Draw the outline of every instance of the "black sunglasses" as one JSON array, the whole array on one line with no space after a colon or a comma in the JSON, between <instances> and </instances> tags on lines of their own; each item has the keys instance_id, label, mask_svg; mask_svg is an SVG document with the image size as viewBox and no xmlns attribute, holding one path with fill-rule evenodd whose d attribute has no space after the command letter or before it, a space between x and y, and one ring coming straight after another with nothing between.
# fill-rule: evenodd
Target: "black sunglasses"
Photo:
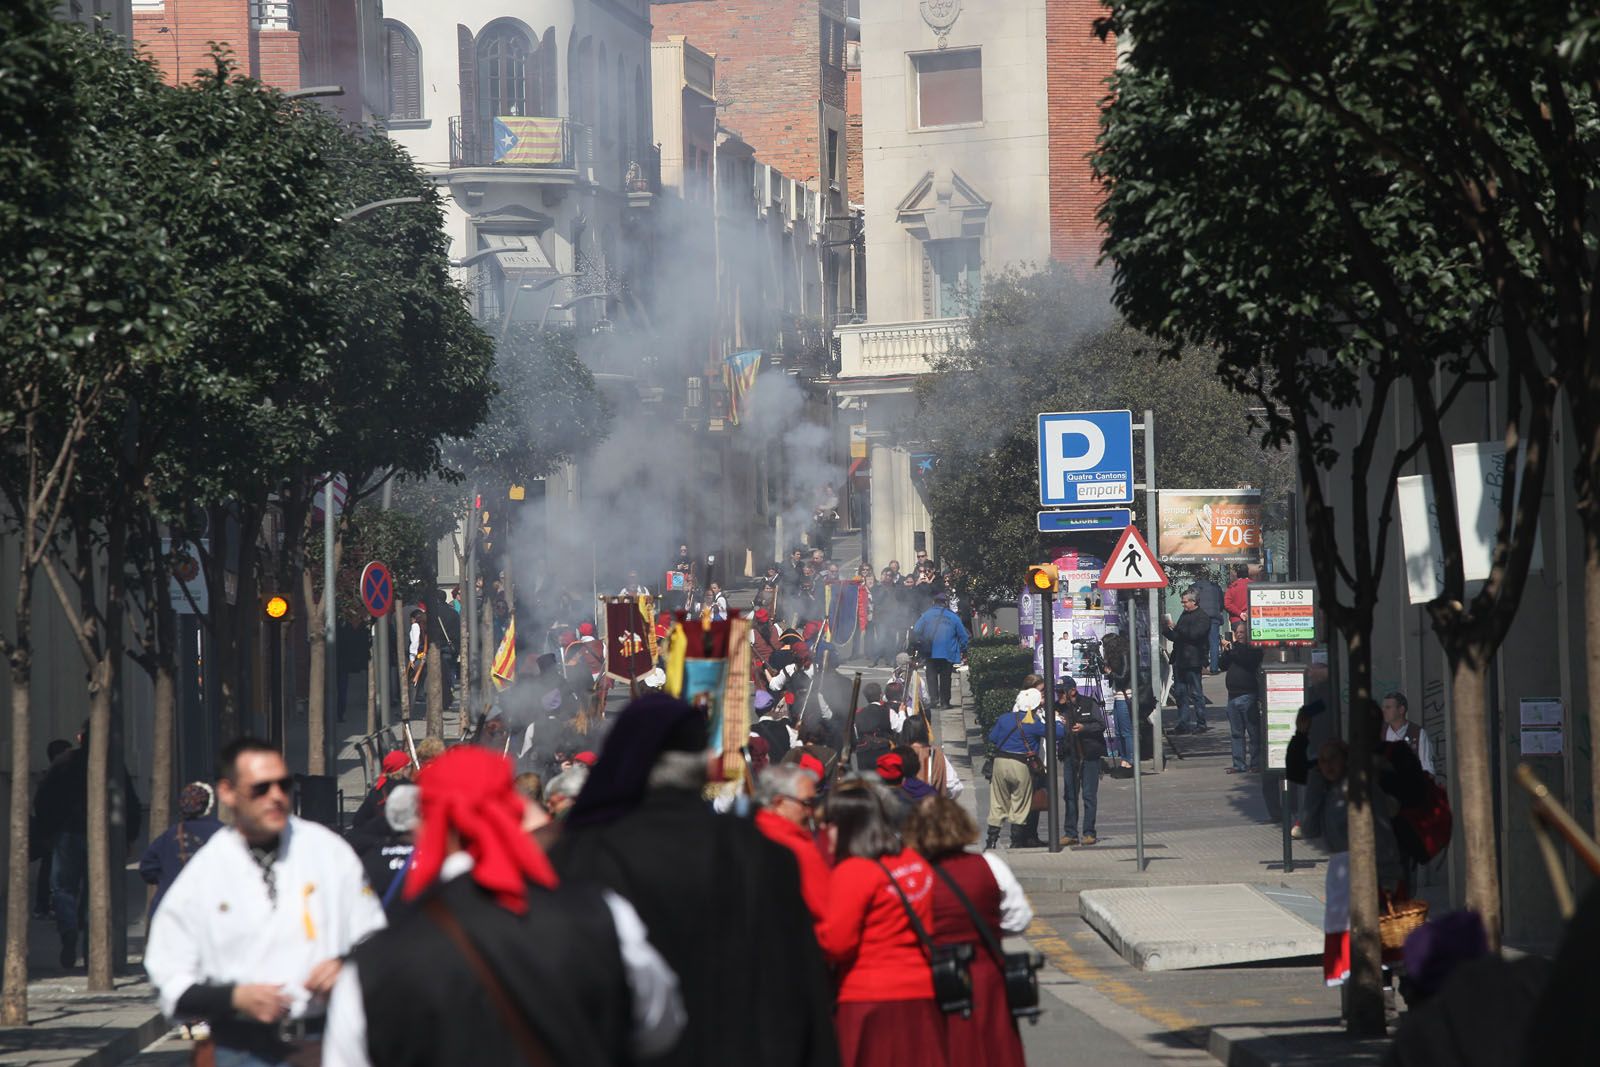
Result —
<instances>
[{"instance_id":1,"label":"black sunglasses","mask_svg":"<svg viewBox=\"0 0 1600 1067\"><path fill-rule=\"evenodd\" d=\"M290 776L279 779L271 779L255 783L250 786L248 792L251 799L260 799L264 797L275 787L281 790L286 797L293 795L295 783L294 777Z\"/></svg>"},{"instance_id":2,"label":"black sunglasses","mask_svg":"<svg viewBox=\"0 0 1600 1067\"><path fill-rule=\"evenodd\" d=\"M792 801L807 808L815 808L819 800L815 797L804 799L788 794L778 794L780 798Z\"/></svg>"}]
</instances>

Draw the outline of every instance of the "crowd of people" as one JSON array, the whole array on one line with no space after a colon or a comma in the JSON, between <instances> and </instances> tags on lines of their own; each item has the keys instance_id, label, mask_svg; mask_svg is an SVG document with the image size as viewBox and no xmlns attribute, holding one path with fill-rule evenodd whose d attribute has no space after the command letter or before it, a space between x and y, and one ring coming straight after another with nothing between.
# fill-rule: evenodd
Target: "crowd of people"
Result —
<instances>
[{"instance_id":1,"label":"crowd of people","mask_svg":"<svg viewBox=\"0 0 1600 1067\"><path fill-rule=\"evenodd\" d=\"M231 814L231 825L204 824L204 847L160 850L164 894L154 911L145 964L169 1017L200 1025L217 1064L391 1064L522 1063L1003 1064L1024 1062L1017 1019L1037 1012L1001 942L1026 928L1032 911L1010 868L993 852L977 852L978 826L954 798L961 783L931 741L916 672L864 689L860 708L841 707L839 731L790 714L788 662L781 691L762 689L749 749L764 749L744 784L722 783L705 712L657 691L642 695L617 714L597 751L554 763L551 776L524 770L492 743L423 744L390 755L346 838L291 814L292 777L277 749L247 738L225 749L215 796ZM199 835L211 798L191 786L173 839ZM779 643L769 661L797 652Z\"/></svg>"}]
</instances>

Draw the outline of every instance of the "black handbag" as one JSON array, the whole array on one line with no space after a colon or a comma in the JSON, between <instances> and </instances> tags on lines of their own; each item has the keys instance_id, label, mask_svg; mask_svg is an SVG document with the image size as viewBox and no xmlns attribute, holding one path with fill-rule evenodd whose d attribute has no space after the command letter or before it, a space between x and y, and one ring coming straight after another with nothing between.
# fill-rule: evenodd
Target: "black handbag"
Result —
<instances>
[{"instance_id":1,"label":"black handbag","mask_svg":"<svg viewBox=\"0 0 1600 1067\"><path fill-rule=\"evenodd\" d=\"M1008 1005L1013 1017L1019 1019L1025 1018L1036 1025L1040 1013L1037 971L1043 964L1043 956L1035 952L1006 953L998 938L979 914L969 899L949 875L936 864L932 867L967 911L977 932L1002 973Z\"/></svg>"},{"instance_id":2,"label":"black handbag","mask_svg":"<svg viewBox=\"0 0 1600 1067\"><path fill-rule=\"evenodd\" d=\"M904 891L882 860L875 860L900 898L913 928L929 961L933 982L935 1000L944 1013L970 1017L973 1005L970 966L974 953L970 943L935 944L921 923Z\"/></svg>"}]
</instances>

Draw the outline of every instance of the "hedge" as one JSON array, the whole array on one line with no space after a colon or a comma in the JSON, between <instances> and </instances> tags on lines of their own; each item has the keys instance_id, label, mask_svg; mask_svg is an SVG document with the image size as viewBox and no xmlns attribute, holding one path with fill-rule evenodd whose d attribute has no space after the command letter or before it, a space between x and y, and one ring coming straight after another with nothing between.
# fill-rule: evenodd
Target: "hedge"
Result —
<instances>
[{"instance_id":1,"label":"hedge","mask_svg":"<svg viewBox=\"0 0 1600 1067\"><path fill-rule=\"evenodd\" d=\"M997 690L985 694L977 701L975 714L977 723L981 728L986 743L988 733L999 716L1011 710L1016 698L1016 691Z\"/></svg>"},{"instance_id":2,"label":"hedge","mask_svg":"<svg viewBox=\"0 0 1600 1067\"><path fill-rule=\"evenodd\" d=\"M1005 695L1009 707L1024 679L1033 670L1033 656L1030 650L1017 646L1014 642L1003 646L969 648L968 657L969 670L968 682L973 691L975 705L980 706L985 697L992 693Z\"/></svg>"},{"instance_id":3,"label":"hedge","mask_svg":"<svg viewBox=\"0 0 1600 1067\"><path fill-rule=\"evenodd\" d=\"M1013 634L998 631L990 635L973 637L969 644L969 654L972 649L985 648L1017 648L1019 643L1019 638Z\"/></svg>"}]
</instances>

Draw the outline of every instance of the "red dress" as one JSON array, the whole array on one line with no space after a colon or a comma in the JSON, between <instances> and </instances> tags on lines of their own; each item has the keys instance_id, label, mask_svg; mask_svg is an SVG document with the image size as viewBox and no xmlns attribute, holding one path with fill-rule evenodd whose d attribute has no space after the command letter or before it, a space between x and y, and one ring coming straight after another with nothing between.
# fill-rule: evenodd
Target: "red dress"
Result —
<instances>
[{"instance_id":1,"label":"red dress","mask_svg":"<svg viewBox=\"0 0 1600 1067\"><path fill-rule=\"evenodd\" d=\"M1024 1067L1024 1053L1017 1025L1008 1007L1001 969L976 932L969 914L942 878L935 876L933 939L940 943L973 942L974 954L970 970L973 982L973 1012L968 1019L955 1014L945 1015L950 1061L954 1064L982 1063L989 1067ZM1004 935L1000 929L1001 891L986 860L980 854L962 853L944 858L938 865L960 888L999 941Z\"/></svg>"},{"instance_id":2,"label":"red dress","mask_svg":"<svg viewBox=\"0 0 1600 1067\"><path fill-rule=\"evenodd\" d=\"M935 1002L928 959L912 927L901 898L877 862L849 857L835 867L830 880L828 912L816 930L823 953L840 972L835 1021L843 1067L947 1067L943 1015ZM933 874L926 861L911 849L881 859L909 899L923 927L931 932L933 917Z\"/></svg>"}]
</instances>

